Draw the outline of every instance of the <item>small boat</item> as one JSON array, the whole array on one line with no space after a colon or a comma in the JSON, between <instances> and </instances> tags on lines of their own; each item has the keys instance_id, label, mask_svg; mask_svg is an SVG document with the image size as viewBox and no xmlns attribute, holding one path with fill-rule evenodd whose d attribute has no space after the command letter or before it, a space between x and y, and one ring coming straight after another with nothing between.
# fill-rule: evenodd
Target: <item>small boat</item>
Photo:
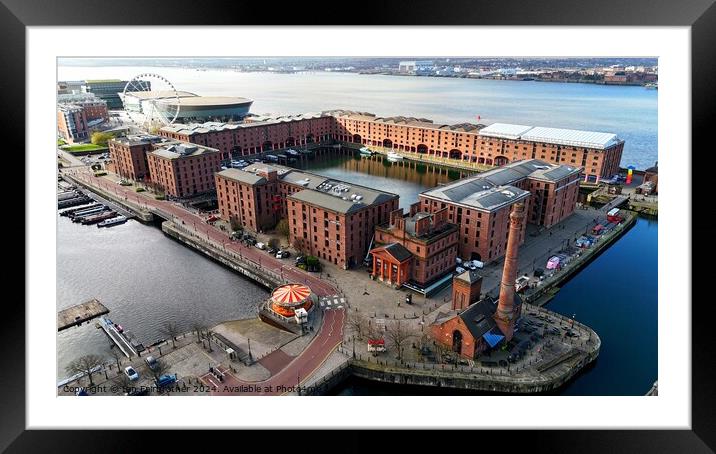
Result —
<instances>
[{"instance_id":1,"label":"small boat","mask_svg":"<svg viewBox=\"0 0 716 454\"><path fill-rule=\"evenodd\" d=\"M124 330L122 326L118 324L115 323L114 326L117 331L117 332L122 333Z\"/></svg>"},{"instance_id":2,"label":"small boat","mask_svg":"<svg viewBox=\"0 0 716 454\"><path fill-rule=\"evenodd\" d=\"M658 84L654 83L647 83L643 86L647 89L653 89L657 90L658 88Z\"/></svg>"},{"instance_id":3,"label":"small boat","mask_svg":"<svg viewBox=\"0 0 716 454\"><path fill-rule=\"evenodd\" d=\"M127 221L127 217L121 215L108 219L104 220L97 224L98 227L103 227L107 226L107 227L115 225L121 224Z\"/></svg>"},{"instance_id":4,"label":"small boat","mask_svg":"<svg viewBox=\"0 0 716 454\"><path fill-rule=\"evenodd\" d=\"M359 151L361 155L370 156L371 156L375 153L374 152L366 147L362 147Z\"/></svg>"},{"instance_id":5,"label":"small boat","mask_svg":"<svg viewBox=\"0 0 716 454\"><path fill-rule=\"evenodd\" d=\"M387 154L387 158L391 160L402 160L403 158L404 157L399 154L392 151Z\"/></svg>"}]
</instances>

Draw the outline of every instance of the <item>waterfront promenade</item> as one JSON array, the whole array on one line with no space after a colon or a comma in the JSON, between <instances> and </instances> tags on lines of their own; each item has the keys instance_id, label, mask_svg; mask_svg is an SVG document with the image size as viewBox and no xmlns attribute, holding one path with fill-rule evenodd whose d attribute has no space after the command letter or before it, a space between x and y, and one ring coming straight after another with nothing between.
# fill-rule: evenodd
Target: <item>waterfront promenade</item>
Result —
<instances>
[{"instance_id":1,"label":"waterfront promenade","mask_svg":"<svg viewBox=\"0 0 716 454\"><path fill-rule=\"evenodd\" d=\"M216 259L223 257L241 266L248 266L269 276L279 283L292 281L306 283L320 296L343 295L351 311L359 310L369 316L375 323L403 319L412 326L416 333L426 334L428 325L447 305L447 291L441 292L435 300L416 298L413 306L401 305L402 293L369 279L363 270L346 271L327 266L325 270L326 280L291 266L259 250L228 239L227 233L207 223L203 217L176 203L155 199L147 193L135 193L132 187L120 186L109 178L96 177L86 170L73 169L69 171L71 177L139 211L156 215L168 220L164 225L190 236L182 241ZM541 355L518 365L476 370L474 366L465 370L422 362L417 357L407 363L384 360L370 361L370 356L359 347L356 358L349 362L357 375L372 376L376 380L390 381L399 377L407 383L435 385L436 380L447 380L455 386L483 390L502 390L508 392L535 392L552 388L570 377L599 354L598 337L585 326L577 339L565 339L545 345ZM250 374L237 375L229 361L218 367L225 375L222 382L205 370L198 378L212 394L272 394L297 393L296 386L300 383L315 383L338 367L343 367L344 361L338 361L336 367L329 367L335 361L326 361L337 354L336 348L343 343L342 352L348 352L346 340L353 340L344 333L346 313L344 309L325 311L324 322L314 340L302 351L287 362L284 352L276 353L278 362L283 366L267 378L253 375L261 381L248 380ZM579 210L581 215L570 218L574 225L564 231L567 236L593 225L595 210ZM563 242L556 236L542 234L531 242L537 253L544 254L544 243L537 238L553 240L557 246ZM499 283L499 276L485 273L487 282L483 288L487 292L490 278ZM546 367L545 371L537 371L536 367ZM202 246L198 247L190 242L199 242ZM321 376L311 376L318 370ZM492 264L496 270L500 264ZM580 348L574 346L581 341Z\"/></svg>"},{"instance_id":2,"label":"waterfront promenade","mask_svg":"<svg viewBox=\"0 0 716 454\"><path fill-rule=\"evenodd\" d=\"M137 193L130 187L117 184L106 178L96 177L89 171L82 169L75 169L63 173L70 177L76 179L94 189L120 201L137 211L146 213L157 213L194 237L218 249L234 254L239 261L251 263L255 267L268 272L285 282L300 282L306 284L319 296L330 296L338 294L338 290L315 275L308 273L253 247L247 246L239 242L231 241L226 233L207 223L205 218L187 209L176 203L164 200L157 200L147 193Z\"/></svg>"},{"instance_id":3,"label":"waterfront promenade","mask_svg":"<svg viewBox=\"0 0 716 454\"><path fill-rule=\"evenodd\" d=\"M339 294L339 289L309 273L287 264L255 248L246 246L238 242L230 241L226 233L205 222L204 218L172 202L154 199L141 193L134 193L131 188L116 184L105 178L97 177L85 169L69 170L69 176L110 197L119 200L139 211L158 213L177 228L182 230L196 240L234 260L240 265L253 267L259 274L267 273L280 283L289 282L301 282L306 284L319 296L334 296ZM296 355L294 359L266 381L260 383L264 394L283 394L310 376L328 357L342 341L345 316L343 308L332 308L323 315L319 332L307 347ZM226 381L221 388L213 388L210 373L200 379L211 389L211 393L224 394L243 394L241 385L249 383L233 376L228 367L223 366L222 372L226 374Z\"/></svg>"}]
</instances>

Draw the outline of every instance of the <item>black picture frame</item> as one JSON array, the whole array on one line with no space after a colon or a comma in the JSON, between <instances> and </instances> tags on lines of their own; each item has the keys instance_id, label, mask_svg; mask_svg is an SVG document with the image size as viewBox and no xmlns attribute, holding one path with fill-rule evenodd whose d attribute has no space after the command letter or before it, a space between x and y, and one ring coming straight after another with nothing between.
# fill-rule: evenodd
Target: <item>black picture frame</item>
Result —
<instances>
[{"instance_id":1,"label":"black picture frame","mask_svg":"<svg viewBox=\"0 0 716 454\"><path fill-rule=\"evenodd\" d=\"M487 1L416 1L408 3L366 2L350 4L337 15L337 4L323 0L290 4L269 2L162 0L66 0L60 1L0 0L0 28L3 38L0 54L4 66L0 114L4 127L25 131L25 30L27 26L96 25L296 25L434 25L457 26L473 25L624 26L691 26L692 96L692 143L709 143L716 84L712 82L716 69L716 7L713 0L685 1L611 0L593 1L545 0L526 2L515 0ZM715 355L713 330L708 326L709 299L692 299L692 430L641 430L637 431L567 430L525 431L496 435L501 440L509 440L510 450L590 453L595 452L713 452L716 443L713 360ZM25 357L25 316L21 305L16 303L7 307L0 332L3 370L0 374L0 448L9 452L93 452L97 451L128 452L137 447L136 438L124 431L25 431L25 396L24 391ZM341 439L342 451L353 451L374 443L372 438L337 431L333 434ZM182 446L195 435L188 431L176 431L162 440L162 450L169 450L171 445ZM416 443L423 444L426 436L415 437L410 434L395 434L384 442L399 444L403 450ZM429 437L445 443L453 436L437 434ZM212 438L214 443L222 443L221 438L239 439L225 432L222 437ZM15 134L20 138L19 147L24 150L23 134ZM700 272L694 265L694 277ZM703 282L699 277L691 282Z\"/></svg>"}]
</instances>

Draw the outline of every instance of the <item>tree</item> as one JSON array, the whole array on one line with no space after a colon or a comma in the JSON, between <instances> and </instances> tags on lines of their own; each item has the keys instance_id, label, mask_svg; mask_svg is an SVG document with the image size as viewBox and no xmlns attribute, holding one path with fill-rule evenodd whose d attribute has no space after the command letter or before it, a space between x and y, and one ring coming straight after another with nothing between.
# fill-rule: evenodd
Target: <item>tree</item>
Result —
<instances>
[{"instance_id":1,"label":"tree","mask_svg":"<svg viewBox=\"0 0 716 454\"><path fill-rule=\"evenodd\" d=\"M269 248L278 249L280 249L280 240L276 238L271 238L268 242L268 244Z\"/></svg>"},{"instance_id":2,"label":"tree","mask_svg":"<svg viewBox=\"0 0 716 454\"><path fill-rule=\"evenodd\" d=\"M238 231L242 229L242 227L236 215L229 216L229 220L232 231Z\"/></svg>"},{"instance_id":3,"label":"tree","mask_svg":"<svg viewBox=\"0 0 716 454\"><path fill-rule=\"evenodd\" d=\"M153 368L149 368L149 373L153 376L156 381L163 375L169 371L169 367L167 363L163 359L157 358Z\"/></svg>"},{"instance_id":4,"label":"tree","mask_svg":"<svg viewBox=\"0 0 716 454\"><path fill-rule=\"evenodd\" d=\"M121 371L121 360L124 356L124 355L119 349L114 347L114 344L110 350L110 356L114 359L117 366L117 370L119 374Z\"/></svg>"},{"instance_id":5,"label":"tree","mask_svg":"<svg viewBox=\"0 0 716 454\"><path fill-rule=\"evenodd\" d=\"M92 370L103 363L103 359L100 355L92 354L88 354L75 359L66 366L66 371L71 374L83 373L87 375L91 386L95 386L92 377Z\"/></svg>"},{"instance_id":6,"label":"tree","mask_svg":"<svg viewBox=\"0 0 716 454\"><path fill-rule=\"evenodd\" d=\"M302 255L306 255L307 250L304 239L300 238L295 238L292 244L292 246L298 253Z\"/></svg>"},{"instance_id":7,"label":"tree","mask_svg":"<svg viewBox=\"0 0 716 454\"><path fill-rule=\"evenodd\" d=\"M197 343L201 342L201 340L200 336L203 331L207 329L206 323L202 320L195 320L192 324L192 330L196 332L197 338Z\"/></svg>"},{"instance_id":8,"label":"tree","mask_svg":"<svg viewBox=\"0 0 716 454\"><path fill-rule=\"evenodd\" d=\"M91 138L91 143L95 145L102 146L107 146L107 142L111 139L114 138L114 134L106 132L97 131L92 133Z\"/></svg>"},{"instance_id":9,"label":"tree","mask_svg":"<svg viewBox=\"0 0 716 454\"><path fill-rule=\"evenodd\" d=\"M125 393L129 391L134 385L130 378L124 373L120 373L119 375L115 376L112 380L113 383L121 389Z\"/></svg>"},{"instance_id":10,"label":"tree","mask_svg":"<svg viewBox=\"0 0 716 454\"><path fill-rule=\"evenodd\" d=\"M385 334L387 338L391 341L392 345L396 347L398 351L398 359L402 359L402 348L411 338L415 336L414 330L410 328L406 322L402 323L399 321L394 321L388 324Z\"/></svg>"},{"instance_id":11,"label":"tree","mask_svg":"<svg viewBox=\"0 0 716 454\"><path fill-rule=\"evenodd\" d=\"M286 218L281 218L283 219L280 219L276 227L276 231L283 237L285 238L288 243L290 233L290 229L288 221Z\"/></svg>"},{"instance_id":12,"label":"tree","mask_svg":"<svg viewBox=\"0 0 716 454\"><path fill-rule=\"evenodd\" d=\"M180 333L179 329L176 323L169 321L171 322L166 322L160 330L162 333L171 337L173 348L176 348L175 343L176 338Z\"/></svg>"},{"instance_id":13,"label":"tree","mask_svg":"<svg viewBox=\"0 0 716 454\"><path fill-rule=\"evenodd\" d=\"M360 339L362 339L364 334L367 334L368 328L368 321L365 315L361 312L351 311L348 315L348 325L357 336Z\"/></svg>"}]
</instances>

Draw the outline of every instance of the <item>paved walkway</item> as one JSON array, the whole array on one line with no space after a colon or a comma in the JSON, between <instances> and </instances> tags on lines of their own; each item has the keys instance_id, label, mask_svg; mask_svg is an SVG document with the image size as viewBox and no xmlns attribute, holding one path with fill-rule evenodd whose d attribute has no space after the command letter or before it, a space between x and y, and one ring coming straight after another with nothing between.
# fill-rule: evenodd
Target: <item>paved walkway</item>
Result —
<instances>
[{"instance_id":1,"label":"paved walkway","mask_svg":"<svg viewBox=\"0 0 716 454\"><path fill-rule=\"evenodd\" d=\"M82 181L109 193L114 193L116 197L124 198L124 202L144 210L157 210L172 220L174 224L192 232L196 238L206 238L206 242L215 248L236 254L243 260L247 260L259 267L281 276L283 281L305 283L320 297L337 295L338 291L334 286L315 275L308 273L253 247L246 246L238 242L230 241L226 233L211 225L207 224L204 218L198 214L187 210L180 205L172 202L154 199L151 195L144 193L136 193L132 187L122 186L108 179L95 177L88 169L70 169L65 172ZM322 318L323 323L318 333L308 346L288 363L285 360L271 363L272 377L260 383L263 388L261 394L283 394L290 391L291 386L295 387L300 381L308 378L326 359L342 341L345 318L344 308L331 308L326 310ZM225 382L222 387L211 386L212 394L243 394L237 389L227 385L233 383L237 385L250 383L239 380L227 370ZM212 385L216 378L207 373L200 378L205 384ZM276 372L277 363L286 366Z\"/></svg>"},{"instance_id":2,"label":"paved walkway","mask_svg":"<svg viewBox=\"0 0 716 454\"><path fill-rule=\"evenodd\" d=\"M305 283L319 296L336 295L337 291L333 286L322 280L317 276L299 269L287 262L276 258L254 247L247 246L239 242L231 241L226 233L207 223L201 215L189 211L179 204L163 200L157 200L147 193L136 193L132 186L121 186L104 178L96 177L86 169L73 169L65 172L86 183L96 186L109 193L114 193L116 197L124 198L124 202L143 210L156 210L171 220L178 226L195 234L199 239L203 239L215 247L238 255L242 259L248 260L257 266L278 275L285 281Z\"/></svg>"},{"instance_id":3,"label":"paved walkway","mask_svg":"<svg viewBox=\"0 0 716 454\"><path fill-rule=\"evenodd\" d=\"M342 342L345 313L343 309L325 311L324 322L319 333L299 357L295 358L278 372L266 380L255 382L247 382L239 379L224 367L219 369L225 374L222 382L211 374L207 373L200 377L203 383L210 388L210 394L215 395L278 395L295 392L298 384L308 380L321 366Z\"/></svg>"}]
</instances>

